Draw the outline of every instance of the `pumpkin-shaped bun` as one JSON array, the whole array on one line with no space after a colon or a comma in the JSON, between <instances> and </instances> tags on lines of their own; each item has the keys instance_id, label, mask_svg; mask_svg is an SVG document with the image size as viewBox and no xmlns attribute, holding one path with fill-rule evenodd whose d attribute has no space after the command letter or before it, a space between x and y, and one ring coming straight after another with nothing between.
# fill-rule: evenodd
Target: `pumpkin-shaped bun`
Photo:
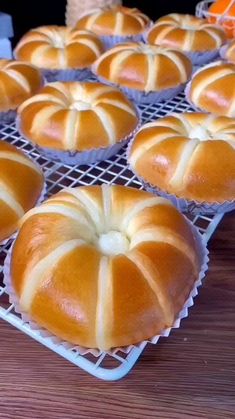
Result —
<instances>
[{"instance_id":1,"label":"pumpkin-shaped bun","mask_svg":"<svg viewBox=\"0 0 235 419\"><path fill-rule=\"evenodd\" d=\"M186 97L195 107L203 111L209 112L219 115L235 117L235 64L220 62L216 62L215 64L204 67L195 73L194 74L191 81L186 88Z\"/></svg>"},{"instance_id":2,"label":"pumpkin-shaped bun","mask_svg":"<svg viewBox=\"0 0 235 419\"><path fill-rule=\"evenodd\" d=\"M19 220L25 213L27 211L35 205L39 198L43 189L44 179L43 175L37 165L15 147L0 139L0 243L12 235L16 231Z\"/></svg>"},{"instance_id":3,"label":"pumpkin-shaped bun","mask_svg":"<svg viewBox=\"0 0 235 419\"><path fill-rule=\"evenodd\" d=\"M235 64L235 40L231 41L226 45L222 47L220 51L221 53L221 57L225 60L234 64Z\"/></svg>"},{"instance_id":4,"label":"pumpkin-shaped bun","mask_svg":"<svg viewBox=\"0 0 235 419\"><path fill-rule=\"evenodd\" d=\"M34 94L38 91L43 84L43 80L41 75L38 69L29 64L23 62L11 60L0 59L0 112L6 112L10 110L15 110L21 103Z\"/></svg>"},{"instance_id":5,"label":"pumpkin-shaped bun","mask_svg":"<svg viewBox=\"0 0 235 419\"><path fill-rule=\"evenodd\" d=\"M192 68L191 62L184 54L177 50L138 43L125 43L112 48L104 53L96 62L93 68L96 74L109 82L116 84L121 87L134 89L145 92L161 91L167 89L174 88L184 84L189 78L191 74Z\"/></svg>"},{"instance_id":6,"label":"pumpkin-shaped bun","mask_svg":"<svg viewBox=\"0 0 235 419\"><path fill-rule=\"evenodd\" d=\"M88 31L82 30L73 30L72 28L60 26L43 26L31 30L24 35L17 45L15 51L16 58L30 63L42 69L60 70L65 69L82 69L90 67L93 62L99 57L104 50L102 43L96 35Z\"/></svg>"},{"instance_id":7,"label":"pumpkin-shaped bun","mask_svg":"<svg viewBox=\"0 0 235 419\"><path fill-rule=\"evenodd\" d=\"M147 41L152 44L165 46L174 48L178 48L183 51L188 53L197 52L207 52L213 50L218 50L225 41L226 37L224 30L218 26L208 23L207 20L198 18L194 16L181 14L172 13L161 18L156 22L150 30L147 37Z\"/></svg>"},{"instance_id":8,"label":"pumpkin-shaped bun","mask_svg":"<svg viewBox=\"0 0 235 419\"><path fill-rule=\"evenodd\" d=\"M55 195L39 207L27 213L23 219L20 231L13 248L11 263L11 276L14 288L19 298L21 310L27 313L37 323L62 339L84 347L106 349L133 344L154 336L167 327L171 327L188 297L201 268L201 263L196 242L191 227L182 214L166 200L140 190L119 186L90 186L64 190Z\"/></svg>"},{"instance_id":9,"label":"pumpkin-shaped bun","mask_svg":"<svg viewBox=\"0 0 235 419\"><path fill-rule=\"evenodd\" d=\"M76 27L78 29L87 29L92 31L99 35L118 36L127 37L142 34L146 28L150 23L150 19L145 15L135 8L130 8L119 6L118 7L98 9L90 12L83 17L77 22Z\"/></svg>"},{"instance_id":10,"label":"pumpkin-shaped bun","mask_svg":"<svg viewBox=\"0 0 235 419\"><path fill-rule=\"evenodd\" d=\"M41 147L45 147L50 149L70 151L86 151L103 147L109 147L121 141L131 134L138 124L138 117L134 106L117 88L104 85L100 83L78 82L70 82L66 83L56 82L47 85L41 90L40 94L36 95L23 103L19 110L19 126L22 133L27 138L33 143Z\"/></svg>"},{"instance_id":11,"label":"pumpkin-shaped bun","mask_svg":"<svg viewBox=\"0 0 235 419\"><path fill-rule=\"evenodd\" d=\"M166 192L185 199L199 202L220 203L235 200L235 120L227 117L196 113L173 114L144 125L136 135L131 147L129 155L129 163L134 172L148 183Z\"/></svg>"}]
</instances>

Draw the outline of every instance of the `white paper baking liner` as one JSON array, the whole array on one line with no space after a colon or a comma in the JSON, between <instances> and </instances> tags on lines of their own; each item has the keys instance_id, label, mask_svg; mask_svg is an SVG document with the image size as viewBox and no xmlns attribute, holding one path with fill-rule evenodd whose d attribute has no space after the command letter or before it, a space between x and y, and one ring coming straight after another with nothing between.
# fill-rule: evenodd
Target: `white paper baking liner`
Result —
<instances>
[{"instance_id":1,"label":"white paper baking liner","mask_svg":"<svg viewBox=\"0 0 235 419\"><path fill-rule=\"evenodd\" d=\"M15 119L17 114L16 110L11 110L4 112L0 112L0 124L7 124L13 122Z\"/></svg>"},{"instance_id":2,"label":"white paper baking liner","mask_svg":"<svg viewBox=\"0 0 235 419\"><path fill-rule=\"evenodd\" d=\"M18 114L16 121L16 127L19 132L21 136L31 143L39 152L41 154L53 161L58 161L64 164L69 165L88 165L111 158L114 155L118 153L118 151L128 143L140 128L141 124L141 116L139 110L136 109L136 113L138 118L138 122L136 127L133 131L120 141L110 146L106 147L102 147L85 151L65 151L52 149L41 147L34 143L29 139L24 136L20 129L20 118Z\"/></svg>"},{"instance_id":3,"label":"white paper baking liner","mask_svg":"<svg viewBox=\"0 0 235 419\"><path fill-rule=\"evenodd\" d=\"M92 71L95 76L100 82L113 87L117 87L125 94L135 103L142 104L152 104L160 102L166 101L174 97L184 90L186 83L185 83L173 88L166 89L159 91L144 92L136 89L132 89L127 87L116 84L102 77L97 74L95 66L92 66Z\"/></svg>"},{"instance_id":4,"label":"white paper baking liner","mask_svg":"<svg viewBox=\"0 0 235 419\"><path fill-rule=\"evenodd\" d=\"M198 287L202 285L202 281L208 268L208 251L200 233L196 227L186 218L187 222L190 224L195 238L201 265L201 269L198 278L195 282L183 307L175 321L172 327L164 329L159 335L156 335L146 341L124 347L113 348L106 353L112 354L120 351L127 354L131 351L132 348L139 347L144 343L149 343L156 344L160 337L168 337L173 328L179 328L181 320L187 317L189 307L194 306L194 299L198 292ZM78 346L62 340L51 333L47 330L41 327L35 322L24 312L19 308L19 301L12 285L10 274L10 263L12 251L14 245L14 241L6 257L3 269L4 279L3 281L6 287L6 291L9 296L9 300L11 304L14 304L15 312L20 314L24 323L28 323L33 330L36 330L39 335L45 338L50 338L54 344L62 344L67 350L72 349L77 350L79 354L84 355L89 353L96 357L100 356L101 352L100 350Z\"/></svg>"},{"instance_id":5,"label":"white paper baking liner","mask_svg":"<svg viewBox=\"0 0 235 419\"><path fill-rule=\"evenodd\" d=\"M62 81L60 82L77 81L82 81L90 77L91 73L89 69L85 68L86 69L71 69L57 70L43 69L42 72L47 82Z\"/></svg>"},{"instance_id":6,"label":"white paper baking liner","mask_svg":"<svg viewBox=\"0 0 235 419\"><path fill-rule=\"evenodd\" d=\"M204 202L200 202L177 197L177 196L166 192L157 187L152 185L139 176L135 173L145 189L150 192L156 195L169 199L181 212L185 212L196 215L199 214L204 214L213 215L221 213L226 213L235 210L235 199L231 201L226 201L222 203L217 202L213 203Z\"/></svg>"},{"instance_id":7,"label":"white paper baking liner","mask_svg":"<svg viewBox=\"0 0 235 419\"><path fill-rule=\"evenodd\" d=\"M111 36L105 35L100 36L100 38L104 45L106 49L109 49L117 45L130 42L143 42L143 33L136 35L125 36L115 35Z\"/></svg>"},{"instance_id":8,"label":"white paper baking liner","mask_svg":"<svg viewBox=\"0 0 235 419\"><path fill-rule=\"evenodd\" d=\"M69 165L77 165L75 166L83 165L87 165L104 160L110 159L113 155L117 154L120 149L125 146L131 137L117 143L116 143L109 147L96 149L91 150L82 152L72 151L60 151L54 150L47 148L43 148L36 145L35 146L40 153L49 159L54 161L58 161L64 164Z\"/></svg>"},{"instance_id":9,"label":"white paper baking liner","mask_svg":"<svg viewBox=\"0 0 235 419\"><path fill-rule=\"evenodd\" d=\"M38 206L45 200L47 192L47 188L46 181L44 181L44 183L42 191L39 198L34 207ZM0 241L0 248L16 238L17 232L14 232L13 234L4 240L2 241ZM38 167L38 165L34 160L35 165L37 165ZM33 160L32 157L31 160Z\"/></svg>"},{"instance_id":10,"label":"white paper baking liner","mask_svg":"<svg viewBox=\"0 0 235 419\"><path fill-rule=\"evenodd\" d=\"M181 52L185 53L195 66L196 65L201 65L209 63L216 58L219 57L219 49L215 49L210 51L199 52L195 51L196 52L190 52L183 51Z\"/></svg>"}]
</instances>

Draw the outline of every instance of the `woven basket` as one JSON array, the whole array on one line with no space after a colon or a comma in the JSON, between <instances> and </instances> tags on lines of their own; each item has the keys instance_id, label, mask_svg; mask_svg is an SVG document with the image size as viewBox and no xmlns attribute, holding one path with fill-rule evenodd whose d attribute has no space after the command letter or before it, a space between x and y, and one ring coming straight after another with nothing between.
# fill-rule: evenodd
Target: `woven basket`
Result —
<instances>
[{"instance_id":1,"label":"woven basket","mask_svg":"<svg viewBox=\"0 0 235 419\"><path fill-rule=\"evenodd\" d=\"M80 17L81 16L87 12L87 13L93 9L101 8L104 7L117 6L121 4L123 0L67 0L66 13L66 25L70 26L74 26Z\"/></svg>"}]
</instances>

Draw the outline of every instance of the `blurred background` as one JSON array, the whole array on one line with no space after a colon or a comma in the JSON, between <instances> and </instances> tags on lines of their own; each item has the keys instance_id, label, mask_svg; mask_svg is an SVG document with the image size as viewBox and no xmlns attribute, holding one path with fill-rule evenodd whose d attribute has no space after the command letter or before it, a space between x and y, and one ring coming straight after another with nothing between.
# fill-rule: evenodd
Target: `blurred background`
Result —
<instances>
[{"instance_id":1,"label":"blurred background","mask_svg":"<svg viewBox=\"0 0 235 419\"><path fill-rule=\"evenodd\" d=\"M0 0L0 11L8 13L12 16L15 35L13 42L14 45L20 37L28 30L34 27L51 24L63 25L65 22L65 16L66 0ZM200 0L189 0L187 1L177 0L124 0L123 5L130 7L136 7L148 15L154 20L163 15L174 12L185 13L194 13L196 4Z\"/></svg>"}]
</instances>

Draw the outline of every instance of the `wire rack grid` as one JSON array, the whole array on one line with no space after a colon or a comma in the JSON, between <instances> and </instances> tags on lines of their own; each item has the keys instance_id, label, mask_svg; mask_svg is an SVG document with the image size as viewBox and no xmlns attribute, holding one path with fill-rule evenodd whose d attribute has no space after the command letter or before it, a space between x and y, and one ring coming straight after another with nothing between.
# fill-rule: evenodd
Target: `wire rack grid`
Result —
<instances>
[{"instance_id":1,"label":"wire rack grid","mask_svg":"<svg viewBox=\"0 0 235 419\"><path fill-rule=\"evenodd\" d=\"M57 192L62 188L82 185L86 185L108 183L126 185L138 188L141 188L140 182L127 167L125 156L125 148L120 151L117 155L106 161L88 166L74 167L51 161L40 155L37 150L24 139L18 133L14 123L0 126L0 138L5 140L13 144L35 159L44 171L47 183L47 190L48 196ZM36 330L32 329L28 323L24 323L19 315L14 311L14 305L10 304L2 281L3 277L3 266L4 260L11 245L11 241L5 245L0 247L0 317L40 343L60 355L89 373L99 378L110 381L119 379L125 376L132 368L146 346L146 342L142 342L138 347L133 347L128 354L120 351L116 352L103 352L97 358L90 353L81 355L76 348L67 348L63 345L44 336ZM172 112L178 112L191 111L190 105L186 102L183 93L173 99L164 103L153 105L146 105L140 106L140 110L143 122L147 122L166 115ZM208 241L221 219L223 215L211 216L201 216L197 215L190 218L202 234L206 242Z\"/></svg>"}]
</instances>

